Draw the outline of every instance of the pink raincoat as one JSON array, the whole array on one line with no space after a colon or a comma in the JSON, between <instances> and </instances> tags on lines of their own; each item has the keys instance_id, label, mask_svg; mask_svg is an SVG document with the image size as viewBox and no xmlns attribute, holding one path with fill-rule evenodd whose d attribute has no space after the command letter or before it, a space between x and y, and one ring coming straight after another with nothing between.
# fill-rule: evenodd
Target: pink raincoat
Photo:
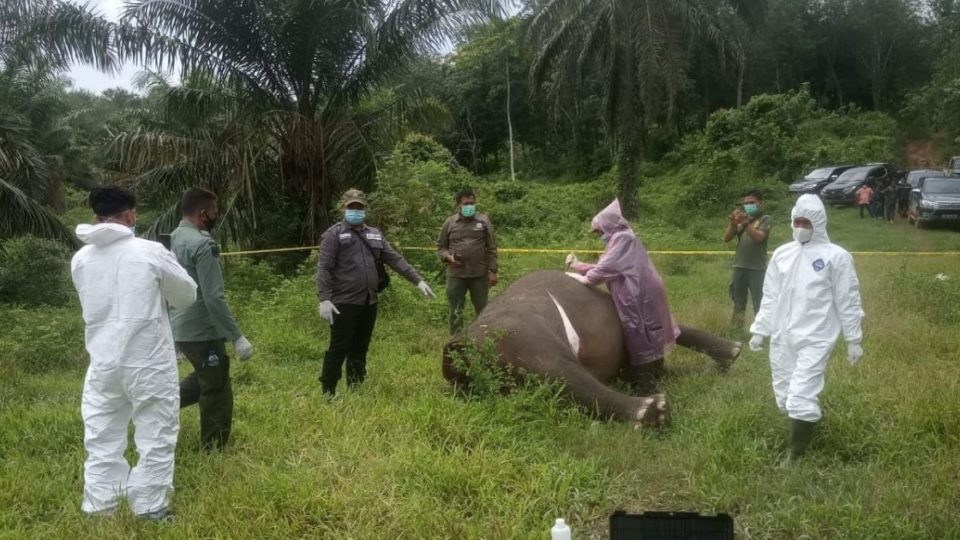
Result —
<instances>
[{"instance_id":1,"label":"pink raincoat","mask_svg":"<svg viewBox=\"0 0 960 540\"><path fill-rule=\"evenodd\" d=\"M622 215L619 201L615 200L592 220L592 228L609 236L606 249L596 264L575 263L571 268L585 277L593 285L606 283L614 302L620 318L628 351L633 365L643 364L663 358L673 346L680 331L671 316L664 284L645 248Z\"/></svg>"}]
</instances>

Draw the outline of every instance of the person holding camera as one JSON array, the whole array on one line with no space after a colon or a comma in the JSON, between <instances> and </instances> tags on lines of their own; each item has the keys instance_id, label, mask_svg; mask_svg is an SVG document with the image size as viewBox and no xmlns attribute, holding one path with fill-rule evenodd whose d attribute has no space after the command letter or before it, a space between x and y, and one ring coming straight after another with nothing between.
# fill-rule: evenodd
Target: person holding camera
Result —
<instances>
[{"instance_id":1,"label":"person holding camera","mask_svg":"<svg viewBox=\"0 0 960 540\"><path fill-rule=\"evenodd\" d=\"M730 294L734 306L731 326L739 330L743 327L748 295L752 298L754 313L758 311L761 304L764 278L767 259L767 242L773 219L763 212L763 196L757 191L750 191L744 195L742 201L728 217L728 222L723 241L727 243L736 238L737 244L733 265L733 270L730 288Z\"/></svg>"},{"instance_id":2,"label":"person holding camera","mask_svg":"<svg viewBox=\"0 0 960 540\"><path fill-rule=\"evenodd\" d=\"M437 246L439 256L447 268L447 293L449 305L450 335L458 333L463 328L463 310L468 289L476 315L479 315L486 305L490 288L497 284L498 255L493 226L488 217L476 212L476 197L474 191L468 188L459 191L456 195L457 213L447 219L442 227Z\"/></svg>"},{"instance_id":3,"label":"person holding camera","mask_svg":"<svg viewBox=\"0 0 960 540\"><path fill-rule=\"evenodd\" d=\"M356 387L364 381L366 374L366 358L377 316L378 296L390 281L383 265L388 266L416 286L428 298L435 299L435 294L414 268L389 244L380 230L363 224L366 218L366 195L358 189L350 189L343 196L344 219L324 232L320 243L316 276L319 304L319 315L331 325L330 345L325 355L319 379L324 393L333 397L346 360L347 383L351 387Z\"/></svg>"}]
</instances>

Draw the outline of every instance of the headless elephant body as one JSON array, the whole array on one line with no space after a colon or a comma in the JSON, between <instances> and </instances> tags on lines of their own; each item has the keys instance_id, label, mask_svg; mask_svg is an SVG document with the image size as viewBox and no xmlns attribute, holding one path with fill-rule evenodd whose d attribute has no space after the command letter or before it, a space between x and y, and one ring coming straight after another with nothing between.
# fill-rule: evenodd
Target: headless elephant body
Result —
<instances>
[{"instance_id":1,"label":"headless elephant body","mask_svg":"<svg viewBox=\"0 0 960 540\"><path fill-rule=\"evenodd\" d=\"M631 372L619 317L609 294L601 289L581 284L558 271L539 271L519 279L493 300L467 330L465 335L451 340L444 349L443 371L445 378L459 386L469 386L468 378L455 367L456 352L470 343L479 345L488 341L494 344L498 366L516 373L531 374L562 382L567 392L574 400L605 417L611 417L634 423L637 427L645 425L666 425L669 421L669 409L664 396L660 394L643 397L630 396L610 388L606 385ZM682 325L677 344L711 355L724 369L739 355L740 345Z\"/></svg>"}]
</instances>

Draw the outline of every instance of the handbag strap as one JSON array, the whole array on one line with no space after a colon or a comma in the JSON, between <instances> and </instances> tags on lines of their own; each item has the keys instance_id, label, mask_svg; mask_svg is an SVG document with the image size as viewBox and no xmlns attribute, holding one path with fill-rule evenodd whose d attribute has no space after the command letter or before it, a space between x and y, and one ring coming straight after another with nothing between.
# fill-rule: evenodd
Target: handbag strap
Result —
<instances>
[{"instance_id":1,"label":"handbag strap","mask_svg":"<svg viewBox=\"0 0 960 540\"><path fill-rule=\"evenodd\" d=\"M381 262L381 258L376 254L372 247L362 234L358 233L354 228L350 227L349 230L359 238L371 253L377 263Z\"/></svg>"}]
</instances>

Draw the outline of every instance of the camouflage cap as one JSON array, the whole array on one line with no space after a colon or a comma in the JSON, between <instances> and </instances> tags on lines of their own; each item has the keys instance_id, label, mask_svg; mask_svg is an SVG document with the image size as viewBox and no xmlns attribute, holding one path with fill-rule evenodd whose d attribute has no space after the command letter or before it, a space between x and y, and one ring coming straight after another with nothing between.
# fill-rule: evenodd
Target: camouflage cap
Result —
<instances>
[{"instance_id":1,"label":"camouflage cap","mask_svg":"<svg viewBox=\"0 0 960 540\"><path fill-rule=\"evenodd\" d=\"M366 195L361 191L357 189L349 189L343 194L342 199L342 205L346 206L350 204L357 203L362 204L365 208L367 205Z\"/></svg>"}]
</instances>

